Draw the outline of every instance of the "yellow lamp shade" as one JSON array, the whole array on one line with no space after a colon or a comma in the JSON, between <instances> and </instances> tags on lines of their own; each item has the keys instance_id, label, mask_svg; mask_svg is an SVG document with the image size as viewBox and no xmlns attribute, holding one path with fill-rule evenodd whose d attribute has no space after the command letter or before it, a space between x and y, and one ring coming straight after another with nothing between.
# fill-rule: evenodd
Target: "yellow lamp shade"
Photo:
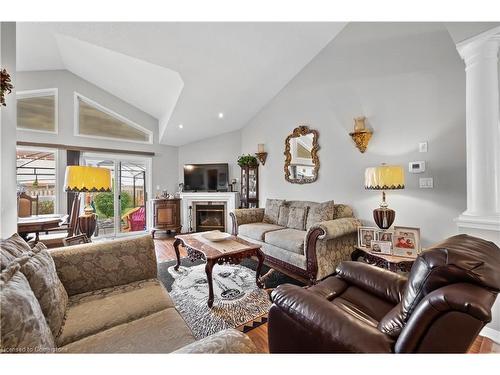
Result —
<instances>
[{"instance_id":1,"label":"yellow lamp shade","mask_svg":"<svg viewBox=\"0 0 500 375\"><path fill-rule=\"evenodd\" d=\"M111 174L109 169L96 167L82 166L67 166L65 176L65 191L72 192L111 192Z\"/></svg>"},{"instance_id":2,"label":"yellow lamp shade","mask_svg":"<svg viewBox=\"0 0 500 375\"><path fill-rule=\"evenodd\" d=\"M381 166L366 168L365 173L365 189L381 190L404 189L405 180L405 176L403 167L397 166L381 165Z\"/></svg>"}]
</instances>

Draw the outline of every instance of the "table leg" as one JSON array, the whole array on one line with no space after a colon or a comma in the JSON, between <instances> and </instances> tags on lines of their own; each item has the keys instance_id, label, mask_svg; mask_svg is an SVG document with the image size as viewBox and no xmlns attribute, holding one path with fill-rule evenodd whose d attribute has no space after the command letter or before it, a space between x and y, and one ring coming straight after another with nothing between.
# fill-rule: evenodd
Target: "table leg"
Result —
<instances>
[{"instance_id":1,"label":"table leg","mask_svg":"<svg viewBox=\"0 0 500 375\"><path fill-rule=\"evenodd\" d=\"M208 306L210 309L213 305L214 299L213 285L212 272L215 262L211 260L207 260L207 262L205 268L209 290Z\"/></svg>"},{"instance_id":2,"label":"table leg","mask_svg":"<svg viewBox=\"0 0 500 375\"><path fill-rule=\"evenodd\" d=\"M397 264L390 262L385 262L387 263L387 267L386 268L392 272L397 273L398 269L398 268Z\"/></svg>"},{"instance_id":3,"label":"table leg","mask_svg":"<svg viewBox=\"0 0 500 375\"><path fill-rule=\"evenodd\" d=\"M264 261L264 255L263 253L259 248L256 253L256 255L258 259L258 265L256 271L256 283L259 288L263 288L265 286L264 285L260 279L260 275L261 271Z\"/></svg>"},{"instance_id":4,"label":"table leg","mask_svg":"<svg viewBox=\"0 0 500 375\"><path fill-rule=\"evenodd\" d=\"M181 240L180 239L176 239L174 243L174 248L176 255L177 262L175 266L174 265L174 270L178 271L180 264L180 258L179 245L181 244Z\"/></svg>"}]
</instances>

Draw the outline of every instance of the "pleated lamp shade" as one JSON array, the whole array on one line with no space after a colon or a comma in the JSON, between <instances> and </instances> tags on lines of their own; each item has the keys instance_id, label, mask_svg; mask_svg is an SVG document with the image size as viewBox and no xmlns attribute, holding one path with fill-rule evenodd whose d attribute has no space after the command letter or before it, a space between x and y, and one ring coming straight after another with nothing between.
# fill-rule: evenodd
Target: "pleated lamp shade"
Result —
<instances>
[{"instance_id":1,"label":"pleated lamp shade","mask_svg":"<svg viewBox=\"0 0 500 375\"><path fill-rule=\"evenodd\" d=\"M110 192L112 191L110 170L106 168L93 167L87 166L67 166L66 168L64 188L68 192Z\"/></svg>"},{"instance_id":2,"label":"pleated lamp shade","mask_svg":"<svg viewBox=\"0 0 500 375\"><path fill-rule=\"evenodd\" d=\"M368 189L379 190L383 190L404 189L405 183L405 176L403 167L399 166L381 165L381 166L366 168L365 173L365 188Z\"/></svg>"}]
</instances>

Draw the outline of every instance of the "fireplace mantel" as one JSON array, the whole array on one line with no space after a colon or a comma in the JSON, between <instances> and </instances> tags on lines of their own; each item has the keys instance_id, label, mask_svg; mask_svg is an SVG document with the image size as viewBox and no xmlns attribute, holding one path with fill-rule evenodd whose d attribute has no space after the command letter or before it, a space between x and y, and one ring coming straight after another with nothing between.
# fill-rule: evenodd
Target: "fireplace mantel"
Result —
<instances>
[{"instance_id":1,"label":"fireplace mantel","mask_svg":"<svg viewBox=\"0 0 500 375\"><path fill-rule=\"evenodd\" d=\"M225 203L226 209L225 226L227 232L230 225L230 213L238 207L239 199L239 192L184 192L179 195L182 200L181 207L182 231L183 233L189 232L190 228L194 227L194 224L189 222L189 207L193 207L197 203L206 202L221 203ZM194 220L194 212L193 214L192 220Z\"/></svg>"}]
</instances>

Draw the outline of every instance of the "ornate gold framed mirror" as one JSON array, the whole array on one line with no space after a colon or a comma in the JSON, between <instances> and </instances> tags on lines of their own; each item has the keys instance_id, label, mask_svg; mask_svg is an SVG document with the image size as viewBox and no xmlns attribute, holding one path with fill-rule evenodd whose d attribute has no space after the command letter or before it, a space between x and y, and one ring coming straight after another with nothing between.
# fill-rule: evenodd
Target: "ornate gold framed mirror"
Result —
<instances>
[{"instance_id":1,"label":"ornate gold framed mirror","mask_svg":"<svg viewBox=\"0 0 500 375\"><path fill-rule=\"evenodd\" d=\"M302 125L294 129L292 134L288 135L285 141L285 167L284 165L285 178L288 182L300 184L311 183L317 180L320 164L318 154L319 147L318 142L319 134L317 130L313 130L306 126Z\"/></svg>"}]
</instances>

